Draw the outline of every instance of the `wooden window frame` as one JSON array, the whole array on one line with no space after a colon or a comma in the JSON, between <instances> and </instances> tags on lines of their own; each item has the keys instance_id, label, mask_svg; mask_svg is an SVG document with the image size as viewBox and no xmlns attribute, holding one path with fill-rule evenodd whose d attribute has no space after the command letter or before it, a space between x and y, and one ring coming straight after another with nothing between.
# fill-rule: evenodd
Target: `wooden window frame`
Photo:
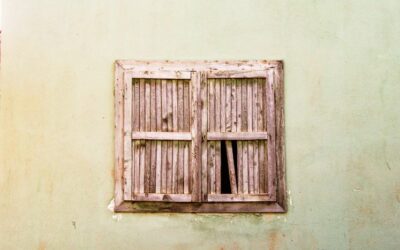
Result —
<instances>
[{"instance_id":1,"label":"wooden window frame","mask_svg":"<svg viewBox=\"0 0 400 250\"><path fill-rule=\"evenodd\" d=\"M117 60L115 64L115 208L115 212L180 212L203 213L220 213L253 212L259 213L274 212L286 212L285 153L284 130L284 103L283 62L262 60L248 61L139 61ZM208 195L204 193L201 175L203 166L201 159L208 156L204 154L204 144L209 140L234 139L240 138L244 140L267 139L269 160L268 175L275 177L268 182L270 192L265 196L242 195L240 196L221 194ZM177 136L182 140L191 140L192 170L192 193L187 195L159 194L129 195L131 191L124 190L124 183L127 169L126 164L131 157L131 146L124 142L130 141L134 138L139 139L154 140L158 139L167 140L176 140ZM123 93L129 91L129 84L124 84L133 78L172 79L191 79L191 87L192 118L191 132L177 135L169 132L158 132L136 133L131 131L128 119L124 119L124 114L131 112ZM206 91L204 91L206 78L265 78L270 95L267 99L268 105L274 109L267 111L268 119L267 132L220 133L216 132L207 132L207 111L204 111Z\"/></svg>"}]
</instances>

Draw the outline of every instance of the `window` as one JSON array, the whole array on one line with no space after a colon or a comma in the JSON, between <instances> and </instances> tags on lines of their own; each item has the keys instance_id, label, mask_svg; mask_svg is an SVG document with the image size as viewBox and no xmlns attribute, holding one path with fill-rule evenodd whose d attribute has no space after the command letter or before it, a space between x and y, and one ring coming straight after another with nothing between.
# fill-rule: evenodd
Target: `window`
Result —
<instances>
[{"instance_id":1,"label":"window","mask_svg":"<svg viewBox=\"0 0 400 250\"><path fill-rule=\"evenodd\" d=\"M161 61L123 61L116 61L115 100L115 211L120 212L286 212L285 194L284 141L284 131L283 66L281 61L197 61L183 62Z\"/></svg>"}]
</instances>

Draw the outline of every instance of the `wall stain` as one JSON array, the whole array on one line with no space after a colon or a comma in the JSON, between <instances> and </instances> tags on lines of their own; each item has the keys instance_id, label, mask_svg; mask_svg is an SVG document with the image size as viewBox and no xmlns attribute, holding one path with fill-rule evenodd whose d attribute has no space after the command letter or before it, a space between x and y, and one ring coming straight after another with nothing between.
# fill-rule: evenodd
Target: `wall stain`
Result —
<instances>
[{"instance_id":1,"label":"wall stain","mask_svg":"<svg viewBox=\"0 0 400 250\"><path fill-rule=\"evenodd\" d=\"M276 250L277 244L277 238L278 234L277 231L272 231L268 236L268 250Z\"/></svg>"},{"instance_id":2,"label":"wall stain","mask_svg":"<svg viewBox=\"0 0 400 250\"><path fill-rule=\"evenodd\" d=\"M40 241L39 243L38 250L46 250L46 243L44 241Z\"/></svg>"}]
</instances>

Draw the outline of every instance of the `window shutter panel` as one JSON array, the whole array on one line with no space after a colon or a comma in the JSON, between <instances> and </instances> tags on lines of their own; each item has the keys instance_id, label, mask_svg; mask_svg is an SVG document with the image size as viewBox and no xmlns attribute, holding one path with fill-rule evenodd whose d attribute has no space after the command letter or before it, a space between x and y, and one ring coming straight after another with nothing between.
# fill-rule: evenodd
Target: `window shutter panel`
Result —
<instances>
[{"instance_id":1,"label":"window shutter panel","mask_svg":"<svg viewBox=\"0 0 400 250\"><path fill-rule=\"evenodd\" d=\"M214 202L262 202L275 200L275 144L274 135L275 125L273 82L269 70L262 71L209 71L207 82L208 95L207 106L208 127L206 136L207 142L207 162L203 161L203 168L207 168L207 177L203 177L203 183L207 183L207 191L203 201ZM230 189L231 193L221 193L221 153L226 153ZM234 156L232 142L236 142L237 154ZM221 152L222 148L227 152ZM224 148L220 145L224 143Z\"/></svg>"},{"instance_id":2,"label":"window shutter panel","mask_svg":"<svg viewBox=\"0 0 400 250\"><path fill-rule=\"evenodd\" d=\"M192 131L195 124L190 112L192 108L190 85L194 84L190 77L190 72L164 71L157 72L139 71L125 74L124 81L124 200L143 201L188 202L192 201L192 177L191 168L195 166L195 158L193 152Z\"/></svg>"}]
</instances>

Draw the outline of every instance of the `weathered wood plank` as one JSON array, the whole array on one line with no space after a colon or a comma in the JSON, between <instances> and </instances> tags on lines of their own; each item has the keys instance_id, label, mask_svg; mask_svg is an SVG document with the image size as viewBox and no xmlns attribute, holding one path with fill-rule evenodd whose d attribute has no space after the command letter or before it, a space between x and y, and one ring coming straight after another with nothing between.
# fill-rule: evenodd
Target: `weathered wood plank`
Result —
<instances>
[{"instance_id":1,"label":"weathered wood plank","mask_svg":"<svg viewBox=\"0 0 400 250\"><path fill-rule=\"evenodd\" d=\"M161 145L161 193L167 193L167 142L162 140ZM167 80L163 79L162 81L161 79L161 95L162 103L161 105L162 109L162 131L164 132L168 131L168 111L167 100L168 102L167 95Z\"/></svg>"},{"instance_id":2,"label":"weathered wood plank","mask_svg":"<svg viewBox=\"0 0 400 250\"><path fill-rule=\"evenodd\" d=\"M140 83L139 79L134 79L134 91L133 106L134 114L132 118L133 120L133 131L139 131L140 129ZM133 185L134 189L133 192L135 193L139 193L140 189L140 141L133 141L133 146L134 168L134 172Z\"/></svg>"},{"instance_id":3,"label":"weathered wood plank","mask_svg":"<svg viewBox=\"0 0 400 250\"><path fill-rule=\"evenodd\" d=\"M232 194L237 194L237 189L236 176L235 169L233 152L232 143L231 141L225 141L227 154L227 158L229 171L229 175L231 191Z\"/></svg>"},{"instance_id":4,"label":"weathered wood plank","mask_svg":"<svg viewBox=\"0 0 400 250\"><path fill-rule=\"evenodd\" d=\"M258 98L258 82L256 78L254 78L253 80L252 78L253 100L252 98L253 104L252 102L253 109L253 113L252 117L253 121L253 131L258 131L258 105L259 107ZM253 159L254 179L254 193L259 193L259 156L258 141L254 141L253 143L252 141L253 147Z\"/></svg>"},{"instance_id":5,"label":"weathered wood plank","mask_svg":"<svg viewBox=\"0 0 400 250\"><path fill-rule=\"evenodd\" d=\"M160 80L156 80L156 131L162 131L162 107L161 82ZM161 156L162 152L161 151L162 147L161 145L161 141L157 141L156 144L156 193L161 193L161 181L162 161Z\"/></svg>"},{"instance_id":6,"label":"weathered wood plank","mask_svg":"<svg viewBox=\"0 0 400 250\"><path fill-rule=\"evenodd\" d=\"M191 133L189 132L132 132L131 137L135 140L141 139L142 140L170 140L175 141L179 140L184 141L190 141L191 139Z\"/></svg>"},{"instance_id":7,"label":"weathered wood plank","mask_svg":"<svg viewBox=\"0 0 400 250\"><path fill-rule=\"evenodd\" d=\"M238 179L238 193L241 194L243 193L243 145L241 141L237 141L237 169L238 175L237 173ZM242 108L241 110L242 104L242 81L243 80L239 79L236 82L237 102L236 100L237 118L237 132L241 132L242 130Z\"/></svg>"},{"instance_id":8,"label":"weathered wood plank","mask_svg":"<svg viewBox=\"0 0 400 250\"><path fill-rule=\"evenodd\" d=\"M204 79L201 83L200 90L201 92L200 97L202 106L201 115L201 133L202 137L201 148L201 192L201 201L207 201L207 189L208 169L207 165L208 161L208 152L207 148L208 148L207 144L208 144L206 137L208 128L208 104L209 106L208 99L208 92L209 86L207 77L205 74Z\"/></svg>"},{"instance_id":9,"label":"weathered wood plank","mask_svg":"<svg viewBox=\"0 0 400 250\"><path fill-rule=\"evenodd\" d=\"M208 167L205 167L204 171L206 176L203 177L203 185L208 184L205 186L203 186L203 194L211 193L215 193L215 142L207 142L207 151L206 149L208 163ZM209 90L208 94L209 98L208 121L208 131L215 131L215 120L219 114L219 110L216 110L216 103L218 100L215 96L215 89L219 86L215 79L209 79L208 82L209 86ZM204 162L203 165L207 165ZM208 179L208 182L205 181Z\"/></svg>"},{"instance_id":10,"label":"weathered wood plank","mask_svg":"<svg viewBox=\"0 0 400 250\"><path fill-rule=\"evenodd\" d=\"M124 150L124 129L123 131L124 119L123 109L124 107L124 75L123 70L117 62L115 65L115 101L114 105L115 113L115 122L114 126L115 140L115 157L114 161L115 167L115 187L115 200L116 206L122 205L124 198L123 186Z\"/></svg>"},{"instance_id":11,"label":"weathered wood plank","mask_svg":"<svg viewBox=\"0 0 400 250\"><path fill-rule=\"evenodd\" d=\"M279 62L276 68L275 79L275 99L276 121L276 153L277 175L277 183L278 181L276 200L278 204L282 207L283 211L287 211L286 190L285 167L285 132L284 128L285 124L284 115L284 82L283 63Z\"/></svg>"},{"instance_id":12,"label":"weathered wood plank","mask_svg":"<svg viewBox=\"0 0 400 250\"><path fill-rule=\"evenodd\" d=\"M268 141L268 150L267 148L268 154L268 193L274 200L276 197L276 151L275 144L276 136L275 131L276 127L275 118L275 109L274 86L274 70L269 70L267 74L267 80L266 78L267 88L267 115L268 113L267 122L267 131L269 136Z\"/></svg>"},{"instance_id":13,"label":"weathered wood plank","mask_svg":"<svg viewBox=\"0 0 400 250\"><path fill-rule=\"evenodd\" d=\"M146 79L145 82L145 131L151 131L151 105L150 107L151 101L151 84L150 79ZM144 170L145 176L145 183L144 181L145 186L144 193L149 193L150 188L151 166L151 144L149 141L145 141L145 172Z\"/></svg>"},{"instance_id":14,"label":"weathered wood plank","mask_svg":"<svg viewBox=\"0 0 400 250\"><path fill-rule=\"evenodd\" d=\"M179 143L176 139L175 141L174 139L172 148L173 152L172 151L173 156L172 165L172 193L178 193L178 159L179 147ZM172 90L173 116L173 130L175 134L177 133L178 129L178 92L177 87L178 89L178 84L177 80L173 80Z\"/></svg>"},{"instance_id":15,"label":"weathered wood plank","mask_svg":"<svg viewBox=\"0 0 400 250\"><path fill-rule=\"evenodd\" d=\"M178 168L177 179L178 183L177 186L177 191L180 195L184 193L184 143L180 141L178 144ZM181 132L184 130L184 94L183 84L184 84L183 80L178 80L178 119L177 117L178 123L178 131ZM189 132L189 140L191 140L191 135Z\"/></svg>"},{"instance_id":16,"label":"weathered wood plank","mask_svg":"<svg viewBox=\"0 0 400 250\"><path fill-rule=\"evenodd\" d=\"M249 177L248 156L248 143L249 142L245 141L242 144L242 162L243 168L242 166L243 176L242 174L243 182L243 193L247 194L249 191ZM241 105L242 113L242 131L248 131L248 101L247 88L248 82L247 84L247 79L243 79L245 80L242 80L242 103L241 101L242 107Z\"/></svg>"},{"instance_id":17,"label":"weathered wood plank","mask_svg":"<svg viewBox=\"0 0 400 250\"><path fill-rule=\"evenodd\" d=\"M248 110L247 115L248 127L248 131L251 132L253 131L253 79L249 79L247 82L247 102ZM248 142L248 167L249 177L248 175L249 181L249 193L253 194L254 192L254 151L253 142Z\"/></svg>"},{"instance_id":18,"label":"weathered wood plank","mask_svg":"<svg viewBox=\"0 0 400 250\"><path fill-rule=\"evenodd\" d=\"M190 71L178 71L180 70L175 71L167 70L169 71L157 70L153 71L149 70L139 71L135 70L137 71L128 72L132 75L133 78L150 79L190 79Z\"/></svg>"},{"instance_id":19,"label":"weathered wood plank","mask_svg":"<svg viewBox=\"0 0 400 250\"><path fill-rule=\"evenodd\" d=\"M192 134L192 138L191 155L192 161L191 165L192 173L192 202L199 202L201 199L201 184L200 180L201 162L201 141L202 111L201 99L200 92L201 86L206 79L205 73L192 72L192 81L191 83L192 87L191 110L192 114L191 116Z\"/></svg>"},{"instance_id":20,"label":"weathered wood plank","mask_svg":"<svg viewBox=\"0 0 400 250\"><path fill-rule=\"evenodd\" d=\"M173 145L172 141L168 141L167 144L167 193L171 194L172 192L172 176L173 150ZM168 117L168 131L171 132L173 131L173 104L172 87L173 83L172 80L168 80L167 83L167 97Z\"/></svg>"},{"instance_id":21,"label":"weathered wood plank","mask_svg":"<svg viewBox=\"0 0 400 250\"><path fill-rule=\"evenodd\" d=\"M150 185L149 192L151 193L155 193L156 191L156 153L157 142L153 141L151 143L150 141L151 149L151 159L150 166L151 164L150 173L151 173L150 180ZM151 83L151 99L150 103L151 111L150 117L151 121L150 130L152 131L156 131L157 129L157 125L156 108L157 110L156 101L156 80L152 78Z\"/></svg>"},{"instance_id":22,"label":"weathered wood plank","mask_svg":"<svg viewBox=\"0 0 400 250\"><path fill-rule=\"evenodd\" d=\"M208 132L207 135L207 140L213 141L226 140L248 140L246 141L255 140L267 140L268 138L268 133L266 132Z\"/></svg>"},{"instance_id":23,"label":"weathered wood plank","mask_svg":"<svg viewBox=\"0 0 400 250\"><path fill-rule=\"evenodd\" d=\"M171 71L230 71L234 70L237 71L256 71L265 70L270 68L274 68L283 62L275 60L241 60L219 61L214 60L198 61L185 61L157 60L148 61L144 60L117 60L116 64L118 64L126 70L145 71L156 71L160 70Z\"/></svg>"},{"instance_id":24,"label":"weathered wood plank","mask_svg":"<svg viewBox=\"0 0 400 250\"><path fill-rule=\"evenodd\" d=\"M167 202L190 202L191 200L191 195L189 194L159 194L152 193L148 194L138 194L133 196L133 200L136 201L148 201Z\"/></svg>"},{"instance_id":25,"label":"weathered wood plank","mask_svg":"<svg viewBox=\"0 0 400 250\"><path fill-rule=\"evenodd\" d=\"M232 79L239 78L256 78L261 77L265 78L265 70L254 70L256 71L248 70L241 70L243 71L233 70L228 71L224 70L212 70L208 72L208 76L211 78L228 78Z\"/></svg>"},{"instance_id":26,"label":"weathered wood plank","mask_svg":"<svg viewBox=\"0 0 400 250\"><path fill-rule=\"evenodd\" d=\"M191 93L190 94L191 89L192 81L185 81L184 86L184 119L183 123L184 127L184 131L187 131L192 133L191 130ZM192 179L191 170L191 159L190 148L188 143L185 143L184 146L184 193L186 194L190 192L191 186L191 177Z\"/></svg>"},{"instance_id":27,"label":"weathered wood plank","mask_svg":"<svg viewBox=\"0 0 400 250\"><path fill-rule=\"evenodd\" d=\"M140 131L145 131L146 127L146 112L145 108L146 106L146 102L145 98L146 96L145 83L144 79L140 79L140 127ZM140 172L139 181L139 193L144 193L145 181L145 163L146 165L145 158L145 141L141 140L139 144L140 165L140 169L139 174Z\"/></svg>"},{"instance_id":28,"label":"weathered wood plank","mask_svg":"<svg viewBox=\"0 0 400 250\"><path fill-rule=\"evenodd\" d=\"M271 199L268 194L211 194L213 195L209 195L208 200L210 202L264 202L271 201Z\"/></svg>"},{"instance_id":29,"label":"weathered wood plank","mask_svg":"<svg viewBox=\"0 0 400 250\"><path fill-rule=\"evenodd\" d=\"M132 141L129 135L132 130L132 77L128 74L124 74L124 125L123 123L124 129L124 174L123 172L124 178L123 186L124 192L124 200L130 200L132 196Z\"/></svg>"},{"instance_id":30,"label":"weathered wood plank","mask_svg":"<svg viewBox=\"0 0 400 250\"><path fill-rule=\"evenodd\" d=\"M286 210L279 205L278 203L274 202L233 202L229 203L225 202L205 202L201 203L185 202L124 202L115 208L115 212L148 213L169 213L173 212L188 213L284 213Z\"/></svg>"},{"instance_id":31,"label":"weathered wood plank","mask_svg":"<svg viewBox=\"0 0 400 250\"><path fill-rule=\"evenodd\" d=\"M261 193L265 193L267 189L266 188L266 168L267 162L265 156L264 158L265 152L265 141L259 141L258 152L259 150L259 192ZM258 105L259 103L257 115L258 130L260 131L264 131L266 130L264 124L264 108L265 110L263 99L263 84L266 80L259 78L257 83L258 87Z\"/></svg>"}]
</instances>

